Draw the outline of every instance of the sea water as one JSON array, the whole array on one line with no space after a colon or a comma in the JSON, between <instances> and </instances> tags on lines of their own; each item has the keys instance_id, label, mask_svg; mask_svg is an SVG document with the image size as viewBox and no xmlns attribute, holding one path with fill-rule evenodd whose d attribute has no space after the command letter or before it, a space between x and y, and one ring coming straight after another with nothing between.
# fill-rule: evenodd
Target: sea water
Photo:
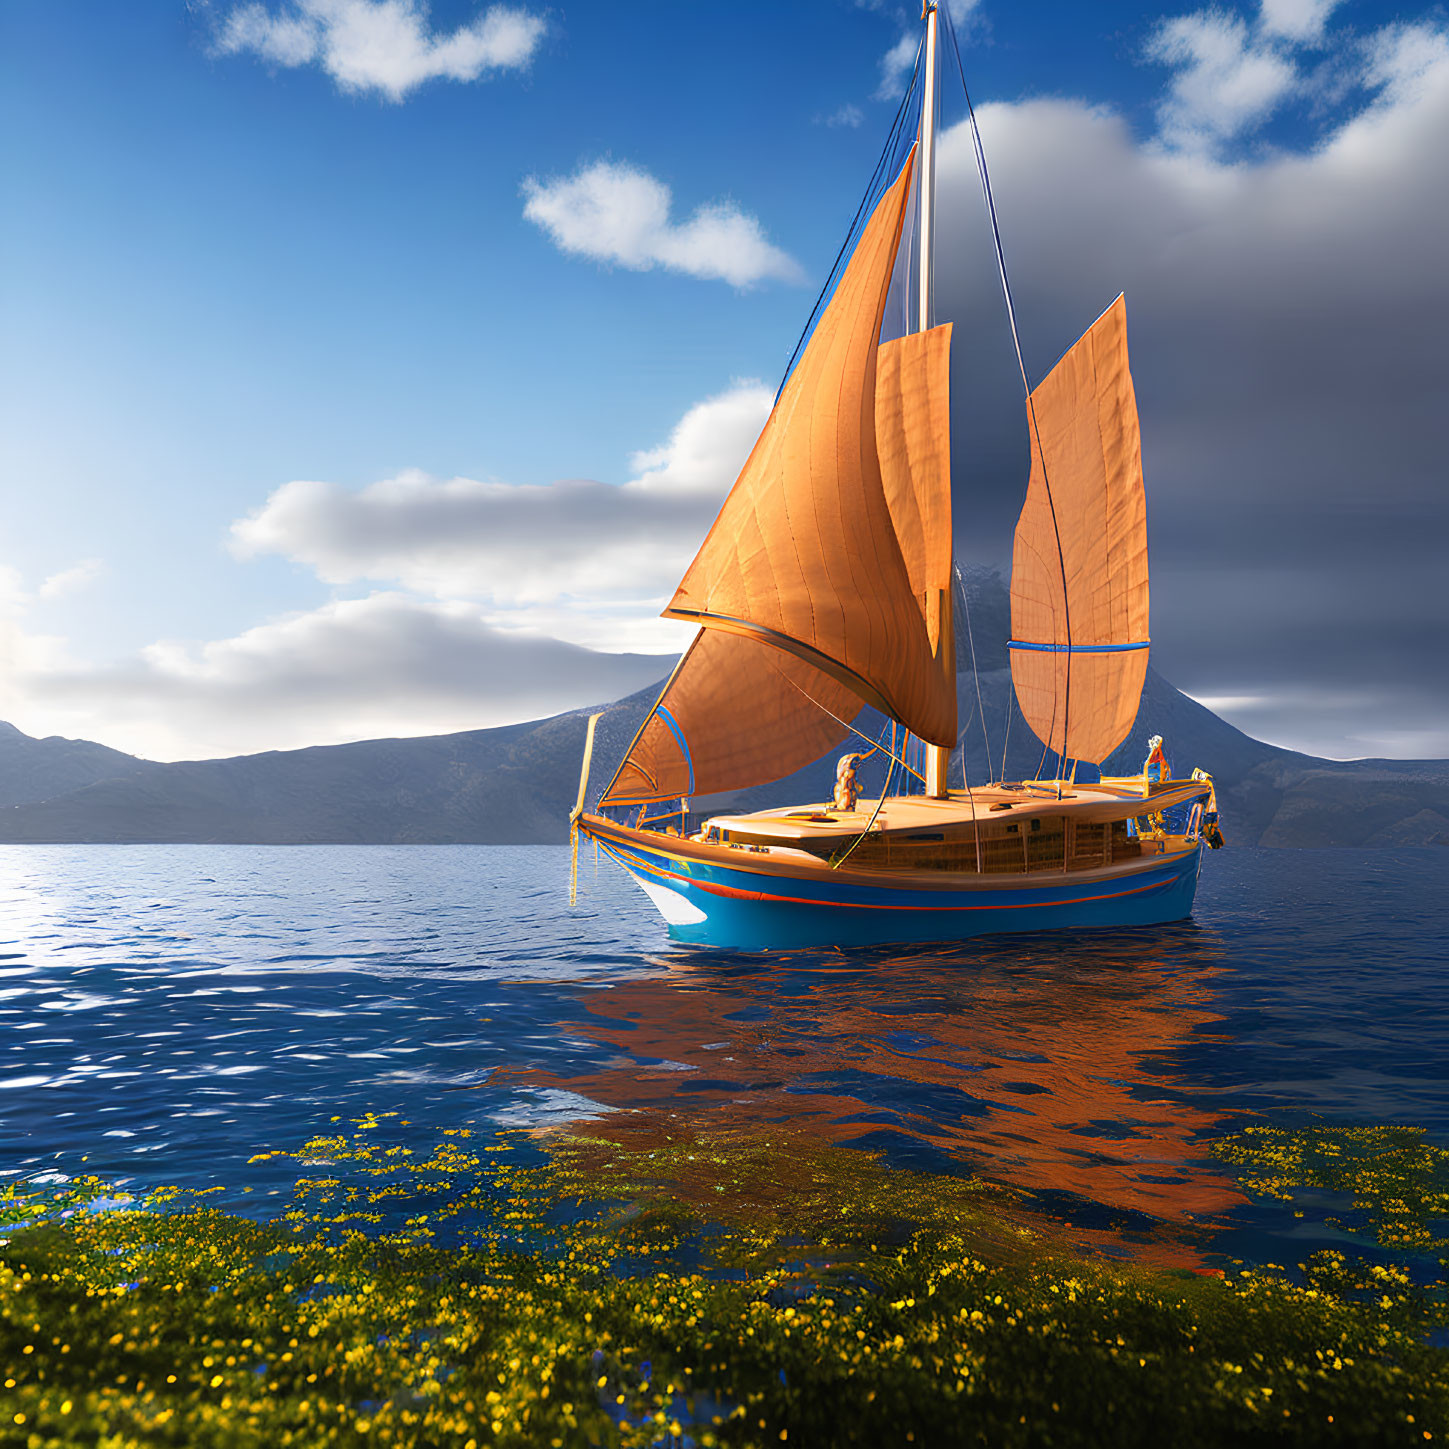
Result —
<instances>
[{"instance_id":1,"label":"sea water","mask_svg":"<svg viewBox=\"0 0 1449 1449\"><path fill-rule=\"evenodd\" d=\"M1152 1252L1152 1243L1189 1230L1200 1249L1254 1261L1292 1261L1337 1239L1326 1218L1246 1195L1212 1144L1248 1125L1412 1125L1449 1148L1449 851L1222 850L1205 859L1194 918L1162 928L986 937L955 946L745 955L673 947L648 901L614 866L583 857L578 908L568 907L568 851L555 847L107 846L0 846L0 1182L91 1173L141 1189L163 1184L224 1188L223 1202L254 1207L292 1182L286 1163L248 1163L265 1149L290 1149L367 1113L396 1113L394 1132L431 1142L442 1128L544 1128L622 1114L700 1132L777 1127L884 1154L887 1163L978 1175L1023 1190L1037 1209L1108 1249Z\"/></svg>"}]
</instances>

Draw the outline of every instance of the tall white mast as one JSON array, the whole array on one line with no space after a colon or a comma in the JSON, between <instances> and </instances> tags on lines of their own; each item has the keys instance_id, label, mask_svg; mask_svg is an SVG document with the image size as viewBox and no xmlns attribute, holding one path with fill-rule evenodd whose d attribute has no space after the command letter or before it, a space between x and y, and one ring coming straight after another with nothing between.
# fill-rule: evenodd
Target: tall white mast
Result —
<instances>
[{"instance_id":1,"label":"tall white mast","mask_svg":"<svg viewBox=\"0 0 1449 1449\"><path fill-rule=\"evenodd\" d=\"M919 296L918 331L924 332L932 326L933 288L932 263L934 232L936 112L937 94L937 5L934 0L926 0L923 14L926 21L922 108L920 124L919 149L920 172L919 193Z\"/></svg>"},{"instance_id":2,"label":"tall white mast","mask_svg":"<svg viewBox=\"0 0 1449 1449\"><path fill-rule=\"evenodd\" d=\"M919 142L919 180L918 331L927 331L933 325L933 259L935 192L935 147L937 123L937 0L924 0L923 17L926 22L922 105ZM939 599L938 646L942 666L955 690L955 655L951 594L946 590ZM926 795L946 799L950 747L926 745Z\"/></svg>"}]
</instances>

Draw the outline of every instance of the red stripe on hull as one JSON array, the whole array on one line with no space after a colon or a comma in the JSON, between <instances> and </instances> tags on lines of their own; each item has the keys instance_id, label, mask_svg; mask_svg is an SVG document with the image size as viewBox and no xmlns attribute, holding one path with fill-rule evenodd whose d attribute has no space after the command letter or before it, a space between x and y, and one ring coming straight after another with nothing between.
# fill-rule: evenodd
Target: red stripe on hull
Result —
<instances>
[{"instance_id":1,"label":"red stripe on hull","mask_svg":"<svg viewBox=\"0 0 1449 1449\"><path fill-rule=\"evenodd\" d=\"M955 911L1038 909L1106 901L1161 888L1170 882L1158 880L1124 890L1060 900L1026 900L1019 902L988 902L977 904L940 905L918 905L889 902L873 903L836 899L824 900L754 891L724 885L673 872L636 857L618 846L600 840L601 847L628 869L642 869L652 874L723 898L753 901L870 910L938 912Z\"/></svg>"}]
</instances>

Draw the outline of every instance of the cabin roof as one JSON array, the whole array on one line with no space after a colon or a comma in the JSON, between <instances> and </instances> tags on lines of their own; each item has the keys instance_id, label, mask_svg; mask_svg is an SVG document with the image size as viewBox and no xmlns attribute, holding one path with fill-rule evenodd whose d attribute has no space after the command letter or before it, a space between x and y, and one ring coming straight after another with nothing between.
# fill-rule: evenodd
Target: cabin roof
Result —
<instances>
[{"instance_id":1,"label":"cabin roof","mask_svg":"<svg viewBox=\"0 0 1449 1449\"><path fill-rule=\"evenodd\" d=\"M996 823L1040 817L1067 817L1087 823L1126 818L1168 808L1207 793L1208 785L1191 781L1154 782L1146 800L1139 785L1131 789L1114 785L1069 785L1060 797L1044 783L1032 789L994 786L952 791L946 800L916 795L887 797L877 816L878 798L859 798L855 811L839 811L827 804L801 804L741 814L711 814L706 825L728 831L777 839L806 841L855 836L867 829L894 836L969 830L974 823Z\"/></svg>"}]
</instances>

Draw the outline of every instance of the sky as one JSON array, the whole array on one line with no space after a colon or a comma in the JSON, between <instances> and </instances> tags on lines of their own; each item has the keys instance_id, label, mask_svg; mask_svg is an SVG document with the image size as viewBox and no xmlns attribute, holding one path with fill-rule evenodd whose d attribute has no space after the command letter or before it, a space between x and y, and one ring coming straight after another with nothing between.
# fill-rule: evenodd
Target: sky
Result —
<instances>
[{"instance_id":1,"label":"sky","mask_svg":"<svg viewBox=\"0 0 1449 1449\"><path fill-rule=\"evenodd\" d=\"M881 151L915 54L918 7L889 0L523 6L423 0L0 0L0 716L31 734L86 737L154 759L178 759L485 727L615 698L658 678L691 631L657 616L743 462ZM1257 738L1331 757L1449 757L1449 266L1449 16L1441 5L1295 0L1185 7L950 0L995 189L1027 368L1035 383L1119 291L1125 291L1144 446L1153 562L1153 663L1167 678ZM1005 569L1028 466L1023 407L959 91L943 79L936 312L953 323L953 483L958 559Z\"/></svg>"}]
</instances>

